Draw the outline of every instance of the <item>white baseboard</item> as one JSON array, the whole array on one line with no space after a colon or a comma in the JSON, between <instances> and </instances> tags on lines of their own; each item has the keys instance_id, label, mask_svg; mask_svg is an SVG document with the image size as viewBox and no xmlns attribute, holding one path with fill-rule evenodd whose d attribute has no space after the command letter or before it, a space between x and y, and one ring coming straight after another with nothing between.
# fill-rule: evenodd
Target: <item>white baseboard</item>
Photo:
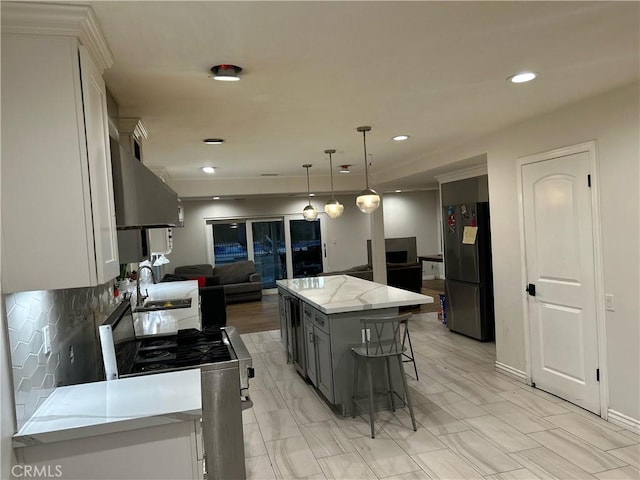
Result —
<instances>
[{"instance_id":1,"label":"white baseboard","mask_svg":"<svg viewBox=\"0 0 640 480\"><path fill-rule=\"evenodd\" d=\"M510 377L518 381L523 383L528 384L527 377L526 373L503 363L496 361L495 364L495 368L498 372Z\"/></svg>"},{"instance_id":2,"label":"white baseboard","mask_svg":"<svg viewBox=\"0 0 640 480\"><path fill-rule=\"evenodd\" d=\"M607 420L612 423L625 428L634 432L640 435L640 420L630 417L611 409L608 409L607 414L608 417Z\"/></svg>"},{"instance_id":3,"label":"white baseboard","mask_svg":"<svg viewBox=\"0 0 640 480\"><path fill-rule=\"evenodd\" d=\"M436 277L436 275L423 275L423 280L428 280L435 279Z\"/></svg>"}]
</instances>

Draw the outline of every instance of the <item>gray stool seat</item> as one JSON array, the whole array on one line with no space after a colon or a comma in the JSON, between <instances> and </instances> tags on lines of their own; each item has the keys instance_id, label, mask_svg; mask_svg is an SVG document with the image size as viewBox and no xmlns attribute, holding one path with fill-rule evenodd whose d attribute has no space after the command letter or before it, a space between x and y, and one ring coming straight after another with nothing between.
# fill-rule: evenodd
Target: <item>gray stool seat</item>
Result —
<instances>
[{"instance_id":1,"label":"gray stool seat","mask_svg":"<svg viewBox=\"0 0 640 480\"><path fill-rule=\"evenodd\" d=\"M384 357L387 383L387 393L392 411L395 411L394 393L391 378L391 360L395 358L401 374L404 395L410 414L414 431L417 430L414 414L403 366L403 354L405 350L404 344L410 312L409 314L379 317L364 317L360 319L361 327L364 332L369 332L361 345L355 346L351 349L354 356L354 380L352 394L352 417L356 417L358 399L357 395L359 366L361 360L365 360L367 371L369 410L371 430L371 437L375 439L375 416L373 383L371 363ZM401 334L401 325L404 325L404 330Z\"/></svg>"}]
</instances>

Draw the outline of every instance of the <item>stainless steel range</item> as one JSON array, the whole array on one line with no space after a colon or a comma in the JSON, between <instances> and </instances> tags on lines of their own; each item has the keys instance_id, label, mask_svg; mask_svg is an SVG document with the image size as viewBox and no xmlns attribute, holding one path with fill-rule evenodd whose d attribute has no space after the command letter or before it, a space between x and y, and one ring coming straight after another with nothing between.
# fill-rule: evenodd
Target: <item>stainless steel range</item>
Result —
<instances>
[{"instance_id":1,"label":"stainless steel range","mask_svg":"<svg viewBox=\"0 0 640 480\"><path fill-rule=\"evenodd\" d=\"M174 334L140 336L135 334L134 323L130 302L124 301L99 328L106 379L162 373L193 368L201 368L202 414L202 430L206 472L204 478L211 479L228 479L245 478L244 447L242 421L242 410L252 406L249 394L249 379L254 376L251 357L238 333L234 327L177 330Z\"/></svg>"}]
</instances>

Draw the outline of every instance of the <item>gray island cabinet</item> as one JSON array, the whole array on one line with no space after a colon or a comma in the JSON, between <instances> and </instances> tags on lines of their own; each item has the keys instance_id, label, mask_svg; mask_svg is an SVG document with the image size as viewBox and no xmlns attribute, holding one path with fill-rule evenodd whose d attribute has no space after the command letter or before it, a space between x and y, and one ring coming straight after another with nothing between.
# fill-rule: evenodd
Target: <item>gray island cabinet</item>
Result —
<instances>
[{"instance_id":1,"label":"gray island cabinet","mask_svg":"<svg viewBox=\"0 0 640 480\"><path fill-rule=\"evenodd\" d=\"M398 314L399 307L420 305L434 302L432 297L345 275L313 277L277 281L282 342L285 348L288 362L293 363L301 376L313 384L338 413L345 415L351 414L351 398L353 387L353 375L354 361L350 347L361 343L364 335L360 325L360 318L364 316L381 316ZM383 363L374 366L374 381L376 389L385 389ZM392 365L392 383L395 391L401 391L401 382L399 369ZM385 396L376 403L376 408L387 408L387 401ZM357 388L359 396L365 394L365 384L360 382Z\"/></svg>"}]
</instances>

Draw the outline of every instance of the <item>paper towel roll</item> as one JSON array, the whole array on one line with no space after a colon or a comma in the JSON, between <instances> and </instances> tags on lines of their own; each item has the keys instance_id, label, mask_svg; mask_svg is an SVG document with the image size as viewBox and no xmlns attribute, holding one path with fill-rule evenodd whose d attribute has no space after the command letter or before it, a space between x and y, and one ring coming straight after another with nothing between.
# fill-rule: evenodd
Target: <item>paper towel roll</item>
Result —
<instances>
[{"instance_id":1,"label":"paper towel roll","mask_svg":"<svg viewBox=\"0 0 640 480\"><path fill-rule=\"evenodd\" d=\"M112 329L110 325L103 325L99 327L99 332L106 380L113 380L118 378L118 370L113 338Z\"/></svg>"}]
</instances>

